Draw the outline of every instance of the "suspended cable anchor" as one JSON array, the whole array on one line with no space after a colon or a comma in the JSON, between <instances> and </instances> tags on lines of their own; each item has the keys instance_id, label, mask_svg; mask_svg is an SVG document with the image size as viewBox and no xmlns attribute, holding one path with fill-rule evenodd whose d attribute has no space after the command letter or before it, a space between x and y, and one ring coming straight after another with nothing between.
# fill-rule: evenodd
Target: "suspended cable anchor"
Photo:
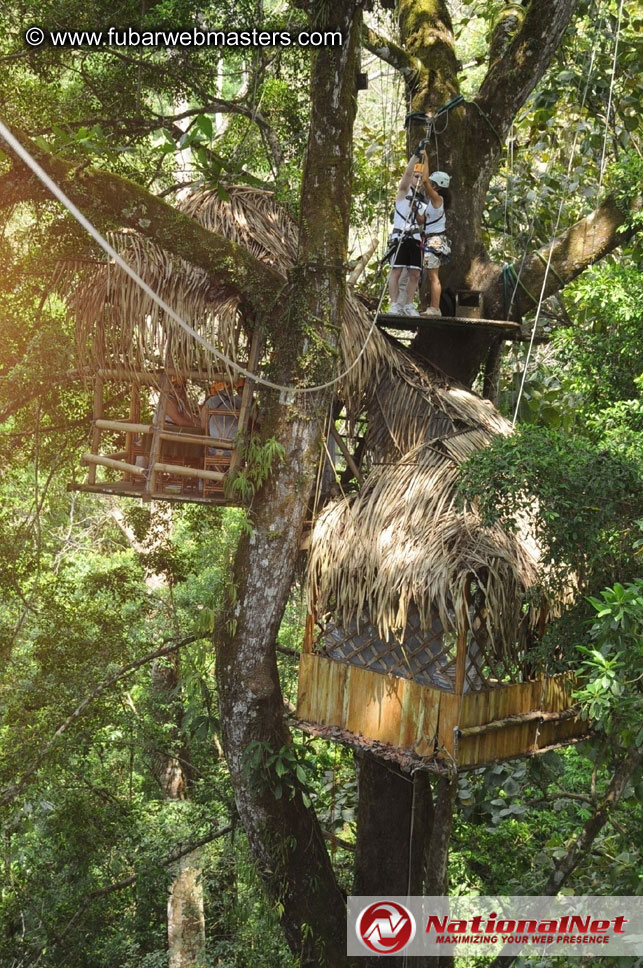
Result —
<instances>
[{"instance_id":1,"label":"suspended cable anchor","mask_svg":"<svg viewBox=\"0 0 643 968\"><path fill-rule=\"evenodd\" d=\"M433 124L436 118L448 112L465 101L464 95L459 94L452 99L436 111L435 115L431 116L420 112L416 112L407 114L405 120L405 126L408 127L413 123L421 123L429 126Z\"/></svg>"}]
</instances>

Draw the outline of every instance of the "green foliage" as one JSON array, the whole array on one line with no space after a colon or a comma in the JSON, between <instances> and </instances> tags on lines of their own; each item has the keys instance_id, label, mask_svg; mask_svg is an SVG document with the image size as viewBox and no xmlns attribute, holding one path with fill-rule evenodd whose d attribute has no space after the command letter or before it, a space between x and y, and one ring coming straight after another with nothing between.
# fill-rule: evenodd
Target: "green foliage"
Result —
<instances>
[{"instance_id":1,"label":"green foliage","mask_svg":"<svg viewBox=\"0 0 643 968\"><path fill-rule=\"evenodd\" d=\"M609 746L584 743L558 752L550 752L526 761L498 764L469 772L459 781L459 804L451 855L455 879L454 890L459 893L540 894L556 863L565 856L580 828L592 815L604 796L613 771ZM638 776L618 804L613 824L603 829L564 890L578 894L601 892L600 885L608 883L615 893L639 893L642 856L636 831L643 818ZM507 843L512 845L511 864L507 863Z\"/></svg>"},{"instance_id":2,"label":"green foliage","mask_svg":"<svg viewBox=\"0 0 643 968\"><path fill-rule=\"evenodd\" d=\"M643 693L641 671L643 667L643 579L624 585L619 583L602 591L600 598L589 598L596 615L589 631L589 646L579 645L579 650L585 657L583 664L583 683L576 693L585 715L604 731L626 745L643 745Z\"/></svg>"},{"instance_id":3,"label":"green foliage","mask_svg":"<svg viewBox=\"0 0 643 968\"><path fill-rule=\"evenodd\" d=\"M629 575L634 565L634 543L638 535L631 522L643 515L643 489L641 485L641 469L638 462L581 438L572 438L557 431L524 426L514 436L497 438L491 446L475 456L463 468L459 487L463 499L476 502L484 524L499 522L510 529L516 530L520 514L532 514L537 536L542 546L547 570L542 576L543 584L555 587L564 583L570 571L577 574L583 588L590 582L602 584L612 575Z\"/></svg>"},{"instance_id":4,"label":"green foliage","mask_svg":"<svg viewBox=\"0 0 643 968\"><path fill-rule=\"evenodd\" d=\"M286 745L276 750L267 742L254 740L249 743L244 753L244 766L251 782L259 784L272 792L277 800L285 797L291 800L298 792L307 808L312 804L305 787L308 775L313 767L300 753L295 745Z\"/></svg>"},{"instance_id":5,"label":"green foliage","mask_svg":"<svg viewBox=\"0 0 643 968\"><path fill-rule=\"evenodd\" d=\"M608 168L608 186L612 191L622 211L627 217L627 227L635 232L639 232L643 227L643 207L641 203L641 186L643 182L643 160L639 154L634 152L628 152Z\"/></svg>"},{"instance_id":6,"label":"green foliage","mask_svg":"<svg viewBox=\"0 0 643 968\"><path fill-rule=\"evenodd\" d=\"M245 468L236 475L232 482L232 492L238 492L245 503L249 502L257 491L265 482L268 478L274 463L283 460L285 454L283 446L274 438L270 438L262 443L258 436L253 434L243 449Z\"/></svg>"}]
</instances>

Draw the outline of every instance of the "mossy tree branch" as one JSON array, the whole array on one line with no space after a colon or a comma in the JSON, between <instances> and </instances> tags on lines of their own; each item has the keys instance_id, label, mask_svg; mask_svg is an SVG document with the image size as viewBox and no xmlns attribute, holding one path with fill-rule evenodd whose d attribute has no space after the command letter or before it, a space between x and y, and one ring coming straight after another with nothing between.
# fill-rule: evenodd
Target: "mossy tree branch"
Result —
<instances>
[{"instance_id":1,"label":"mossy tree branch","mask_svg":"<svg viewBox=\"0 0 643 968\"><path fill-rule=\"evenodd\" d=\"M130 228L171 253L206 271L213 282L239 295L247 308L260 313L277 297L283 286L283 279L271 268L258 260L246 249L204 228L196 221L126 178L104 171L77 167L35 145L22 132L14 132L16 137L60 188L89 220L100 230ZM0 142L12 158L14 168L0 179L0 210L25 201L41 201L53 197L23 161L14 155L8 145Z\"/></svg>"},{"instance_id":2,"label":"mossy tree branch","mask_svg":"<svg viewBox=\"0 0 643 968\"><path fill-rule=\"evenodd\" d=\"M504 141L514 117L545 72L571 20L578 0L531 0L521 25L507 45L503 45L502 56L493 59L475 100L479 108L484 112Z\"/></svg>"},{"instance_id":3,"label":"mossy tree branch","mask_svg":"<svg viewBox=\"0 0 643 968\"><path fill-rule=\"evenodd\" d=\"M363 26L363 44L372 53L401 73L408 87L413 88L416 84L423 70L422 61L410 54L403 48L389 39L384 37L369 27Z\"/></svg>"},{"instance_id":4,"label":"mossy tree branch","mask_svg":"<svg viewBox=\"0 0 643 968\"><path fill-rule=\"evenodd\" d=\"M610 195L596 210L572 225L563 233L554 239L552 244L536 250L528 255L521 270L521 262L516 262L512 268L516 274L520 273L519 304L525 312L533 309L540 295L548 260L550 264L543 299L560 290L586 269L627 240L631 233L625 228L627 217Z\"/></svg>"}]
</instances>

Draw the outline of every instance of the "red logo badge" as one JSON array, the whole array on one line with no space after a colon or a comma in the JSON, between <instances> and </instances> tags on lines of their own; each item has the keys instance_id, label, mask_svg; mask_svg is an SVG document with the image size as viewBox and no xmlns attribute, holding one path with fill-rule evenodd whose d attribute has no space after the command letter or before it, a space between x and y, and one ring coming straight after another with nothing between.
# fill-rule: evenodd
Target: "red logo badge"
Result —
<instances>
[{"instance_id":1,"label":"red logo badge","mask_svg":"<svg viewBox=\"0 0 643 968\"><path fill-rule=\"evenodd\" d=\"M356 924L356 932L358 939L366 948L377 953L388 954L399 952L413 940L416 930L416 924L413 915L404 905L391 901L380 901L366 907L358 916Z\"/></svg>"}]
</instances>

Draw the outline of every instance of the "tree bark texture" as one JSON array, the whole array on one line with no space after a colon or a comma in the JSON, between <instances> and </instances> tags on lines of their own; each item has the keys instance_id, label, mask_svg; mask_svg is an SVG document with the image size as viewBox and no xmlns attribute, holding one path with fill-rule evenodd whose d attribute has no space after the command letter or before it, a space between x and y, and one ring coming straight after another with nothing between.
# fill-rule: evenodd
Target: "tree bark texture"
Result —
<instances>
[{"instance_id":1,"label":"tree bark texture","mask_svg":"<svg viewBox=\"0 0 643 968\"><path fill-rule=\"evenodd\" d=\"M260 872L271 896L279 904L286 939L303 967L348 965L345 947L345 902L337 886L316 816L304 804L294 770L277 777L269 757L289 747L290 737L283 719L283 703L275 657L275 642L291 583L320 451L322 425L333 392L329 389L297 398L293 405L279 405L276 399L268 406L263 431L283 444L285 455L256 499L251 534L240 543L225 621L218 636L217 669L225 753L235 791L237 807ZM291 273L287 305L280 319L263 321L271 328L278 365L275 375L282 383L325 381L332 378L332 360L345 297L345 264L349 221L352 129L355 111L355 80L362 14L357 4L333 0L312 5L314 27L343 30L344 46L313 53L311 82L312 111L309 142L302 186L299 262ZM278 800L275 794L278 785L285 791ZM253 740L254 757L246 753Z\"/></svg>"},{"instance_id":2,"label":"tree bark texture","mask_svg":"<svg viewBox=\"0 0 643 968\"><path fill-rule=\"evenodd\" d=\"M423 872L426 840L431 826L431 795L428 773L418 772L412 776L404 773L395 765L367 753L356 754L358 777L357 839L355 861L355 878L353 890L354 895L419 895L423 893ZM380 958L360 959L366 968L377 968ZM404 957L386 959L395 968L402 968L405 962ZM418 965L425 964L422 958Z\"/></svg>"},{"instance_id":3,"label":"tree bark texture","mask_svg":"<svg viewBox=\"0 0 643 968\"><path fill-rule=\"evenodd\" d=\"M413 777L404 773L394 764L380 760L368 753L356 754L357 760L359 798L357 816L357 834L354 893L358 895L392 894L399 895L422 893L424 839L428 821L426 778L422 773Z\"/></svg>"},{"instance_id":4,"label":"tree bark texture","mask_svg":"<svg viewBox=\"0 0 643 968\"><path fill-rule=\"evenodd\" d=\"M169 968L198 968L205 963L205 920L203 890L201 876L201 850L196 850L179 859L173 869L173 879L170 886L167 904L167 925ZM165 728L170 742L177 740L182 718L182 704L177 692L180 675L179 656L175 654L167 659L156 662L152 670L152 684L157 700L156 717L160 725ZM154 751L153 770L165 800L184 800L187 796L189 780L189 750L182 744L179 756L163 751Z\"/></svg>"}]
</instances>

